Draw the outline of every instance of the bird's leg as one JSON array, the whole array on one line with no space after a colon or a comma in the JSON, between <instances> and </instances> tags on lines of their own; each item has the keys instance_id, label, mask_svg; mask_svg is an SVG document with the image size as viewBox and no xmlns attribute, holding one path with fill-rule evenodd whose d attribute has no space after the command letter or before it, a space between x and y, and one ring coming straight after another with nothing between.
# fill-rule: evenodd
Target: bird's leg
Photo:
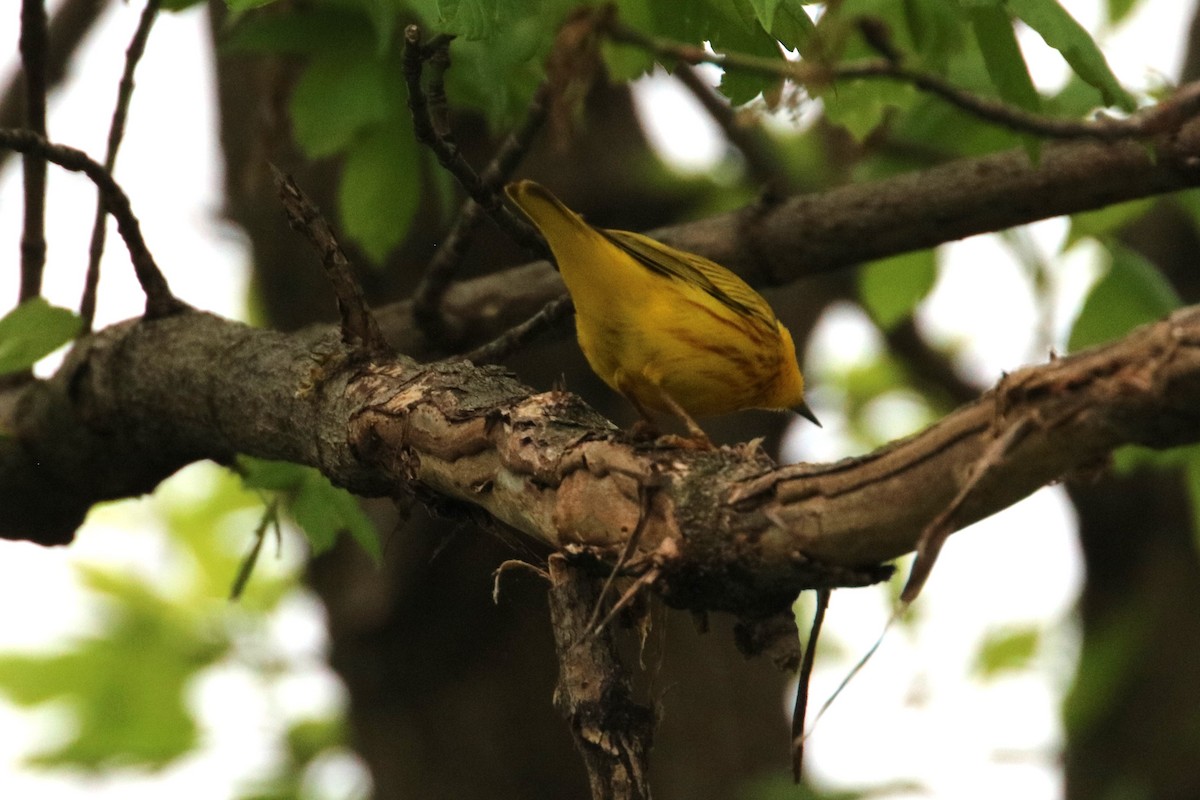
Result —
<instances>
[{"instance_id":1,"label":"bird's leg","mask_svg":"<svg viewBox=\"0 0 1200 800\"><path fill-rule=\"evenodd\" d=\"M714 445L708 436L699 426L687 411L670 395L657 386L663 402L674 415L682 420L688 431L690 439L703 449L714 449Z\"/></svg>"},{"instance_id":2,"label":"bird's leg","mask_svg":"<svg viewBox=\"0 0 1200 800\"><path fill-rule=\"evenodd\" d=\"M660 404L684 423L690 438L684 441L699 449L714 449L714 445L707 435L681 405L655 382L646 381L638 384L639 389L650 389L655 393ZM629 400L652 430L654 427L654 419L645 405L641 402L629 381L621 380L618 385L623 395Z\"/></svg>"}]
</instances>

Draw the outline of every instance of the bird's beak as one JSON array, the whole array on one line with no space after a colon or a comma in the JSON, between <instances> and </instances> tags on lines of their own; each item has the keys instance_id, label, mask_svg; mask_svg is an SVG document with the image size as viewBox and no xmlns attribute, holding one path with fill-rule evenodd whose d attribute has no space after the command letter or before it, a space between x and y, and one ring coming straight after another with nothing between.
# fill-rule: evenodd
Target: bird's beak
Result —
<instances>
[{"instance_id":1,"label":"bird's beak","mask_svg":"<svg viewBox=\"0 0 1200 800\"><path fill-rule=\"evenodd\" d=\"M804 402L802 401L796 406L792 408L796 413L810 421L819 427L823 427L818 419L809 406Z\"/></svg>"}]
</instances>

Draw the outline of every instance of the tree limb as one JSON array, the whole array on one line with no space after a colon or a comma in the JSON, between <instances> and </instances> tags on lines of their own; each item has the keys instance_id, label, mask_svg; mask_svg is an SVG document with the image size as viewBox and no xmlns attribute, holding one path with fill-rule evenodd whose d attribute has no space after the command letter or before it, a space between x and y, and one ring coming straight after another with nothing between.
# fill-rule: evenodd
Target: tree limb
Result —
<instances>
[{"instance_id":1,"label":"tree limb","mask_svg":"<svg viewBox=\"0 0 1200 800\"><path fill-rule=\"evenodd\" d=\"M226 462L237 452L313 465L340 485L366 496L412 496L445 513L464 513L507 526L597 564L615 558L643 514L640 486L653 486L638 550L625 569L631 576L657 571L656 587L672 605L762 616L784 608L801 589L869 583L887 574L876 565L912 550L929 523L957 502L942 525L953 531L1005 507L1076 468L1094 466L1122 443L1169 447L1200 440L1200 305L1140 329L1119 342L1013 373L991 390L919 434L861 457L830 464L776 465L752 444L702 453L637 444L566 392L533 393L501 370L457 361L422 365L403 357L367 364L356 363L328 327L289 336L250 328L197 312L116 326L82 341L54 377L9 394L0 406L0 425L13 435L0 441L0 536L64 544L94 502L143 493L182 465L204 457ZM998 456L993 444L1017 426L1025 430ZM968 480L972 491L954 501Z\"/></svg>"},{"instance_id":2,"label":"tree limb","mask_svg":"<svg viewBox=\"0 0 1200 800\"><path fill-rule=\"evenodd\" d=\"M848 185L819 193L808 194L649 232L668 244L701 254L737 272L754 286L783 285L798 279L979 234L1200 185L1200 119L1193 119L1171 134L1144 143L1077 141L1046 144L1036 165L1022 149L962 160L874 182ZM452 285L443 306L448 341L459 342L464 349L487 342L565 292L553 268L542 261ZM410 302L378 311L392 345L414 356L432 350L413 324Z\"/></svg>"}]
</instances>

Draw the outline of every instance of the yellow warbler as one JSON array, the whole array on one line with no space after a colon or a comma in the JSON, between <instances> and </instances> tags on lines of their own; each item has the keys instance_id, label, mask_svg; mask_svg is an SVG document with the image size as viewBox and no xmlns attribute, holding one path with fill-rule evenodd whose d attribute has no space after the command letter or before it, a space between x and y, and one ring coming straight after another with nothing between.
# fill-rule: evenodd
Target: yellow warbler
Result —
<instances>
[{"instance_id":1,"label":"yellow warbler","mask_svg":"<svg viewBox=\"0 0 1200 800\"><path fill-rule=\"evenodd\" d=\"M672 413L682 419L693 437L707 444L707 438L691 417L726 413L747 408L791 409L820 425L802 397L804 384L797 362L793 340L762 296L729 270L698 255L678 250L640 234L592 227L538 183L526 180L507 185L506 194L534 223L550 245L576 309L577 339L591 367L604 382L627 398L649 422L651 411Z\"/></svg>"}]
</instances>

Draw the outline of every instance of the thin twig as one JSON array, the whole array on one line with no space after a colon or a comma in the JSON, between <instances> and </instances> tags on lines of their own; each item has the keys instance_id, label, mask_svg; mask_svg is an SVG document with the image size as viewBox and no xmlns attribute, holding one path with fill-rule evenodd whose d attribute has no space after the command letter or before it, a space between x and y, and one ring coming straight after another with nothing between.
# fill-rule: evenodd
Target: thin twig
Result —
<instances>
[{"instance_id":1,"label":"thin twig","mask_svg":"<svg viewBox=\"0 0 1200 800\"><path fill-rule=\"evenodd\" d=\"M123 138L129 106L134 88L133 76L137 65L144 53L146 44L160 6L160 0L148 0L127 50L124 70L119 84L117 100L111 120L104 165L111 175L114 171L116 158ZM103 201L98 197L89 251L89 257L84 290L80 304L80 314L82 321L81 333L89 333L94 318L97 290L100 273L100 263L106 240L106 217Z\"/></svg>"},{"instance_id":2,"label":"thin twig","mask_svg":"<svg viewBox=\"0 0 1200 800\"><path fill-rule=\"evenodd\" d=\"M744 157L749 175L758 183L778 182L786 179L787 171L774 151L770 142L757 128L742 124L730 104L708 85L691 65L683 64L672 73L697 100L722 130L726 138Z\"/></svg>"},{"instance_id":3,"label":"thin twig","mask_svg":"<svg viewBox=\"0 0 1200 800\"><path fill-rule=\"evenodd\" d=\"M47 93L60 83L66 75L66 66L71 60L79 45L91 29L106 4L106 0L66 0L55 8L48 25L48 44L45 73ZM22 71L15 71L7 85L0 91L0 128L18 128L23 126L25 115L25 77ZM4 164L12 151L0 151L0 169Z\"/></svg>"},{"instance_id":4,"label":"thin twig","mask_svg":"<svg viewBox=\"0 0 1200 800\"><path fill-rule=\"evenodd\" d=\"M117 220L118 230L129 252L136 276L147 298L145 316L151 319L167 316L188 309L187 305L173 295L165 278L150 252L142 235L139 222L133 212L128 196L106 169L82 151L63 145L55 144L28 130L0 129L0 147L23 153L37 153L52 163L70 171L82 172L100 189L106 209Z\"/></svg>"},{"instance_id":5,"label":"thin twig","mask_svg":"<svg viewBox=\"0 0 1200 800\"><path fill-rule=\"evenodd\" d=\"M38 152L25 152L23 162L24 194L24 218L22 231L19 300L23 302L40 295L46 255L45 226L45 209L47 168L46 159ZM22 0L19 47L25 84L25 127L45 140L47 134L46 117L46 74L48 42L46 13L43 0Z\"/></svg>"},{"instance_id":6,"label":"thin twig","mask_svg":"<svg viewBox=\"0 0 1200 800\"><path fill-rule=\"evenodd\" d=\"M1180 87L1170 99L1125 118L1100 117L1093 120L1062 119L1033 113L962 89L938 75L909 68L891 59L871 59L833 66L766 58L731 52L711 53L698 46L646 35L617 21L610 21L607 27L608 34L614 41L639 47L653 53L689 64L712 63L723 67L788 79L810 88L817 88L841 81L872 78L900 81L912 85L980 118L1015 131L1059 139L1090 138L1107 141L1151 136L1172 128L1200 112L1200 81Z\"/></svg>"},{"instance_id":7,"label":"thin twig","mask_svg":"<svg viewBox=\"0 0 1200 800\"><path fill-rule=\"evenodd\" d=\"M452 36L438 36L433 39L426 48L429 71L428 88L426 92L429 118L434 134L456 150L457 144L449 119L448 97L445 88L445 76L451 65L450 48Z\"/></svg>"},{"instance_id":8,"label":"thin twig","mask_svg":"<svg viewBox=\"0 0 1200 800\"><path fill-rule=\"evenodd\" d=\"M269 528L276 532L277 541L281 540L281 530L278 513L279 507L279 501L277 497L267 502L264 508L264 512L254 533L254 539L251 549L240 565L231 588L229 599L232 603L240 599L256 565Z\"/></svg>"},{"instance_id":9,"label":"thin twig","mask_svg":"<svg viewBox=\"0 0 1200 800\"><path fill-rule=\"evenodd\" d=\"M342 341L369 354L384 353L391 351L377 323L368 306L359 283L352 274L350 263L336 238L328 222L290 176L270 165L276 187L292 228L304 235L318 253L335 295L341 320Z\"/></svg>"},{"instance_id":10,"label":"thin twig","mask_svg":"<svg viewBox=\"0 0 1200 800\"><path fill-rule=\"evenodd\" d=\"M502 230L519 244L537 254L545 256L545 246L533 227L507 208L495 188L489 189L465 159L453 140L439 136L432 123L426 94L421 84L423 63L439 45L442 37L436 37L424 46L420 43L421 29L416 25L409 25L405 30L405 46L403 60L403 72L409 95L408 102L417 139L433 151L440 164L452 174L470 197L482 207Z\"/></svg>"},{"instance_id":11,"label":"thin twig","mask_svg":"<svg viewBox=\"0 0 1200 800\"><path fill-rule=\"evenodd\" d=\"M816 647L832 591L826 588L817 590L816 607L798 676L797 692L794 704L791 730L792 740L792 761L794 782L799 783L801 779L805 739L805 724L811 675L815 659Z\"/></svg>"},{"instance_id":12,"label":"thin twig","mask_svg":"<svg viewBox=\"0 0 1200 800\"><path fill-rule=\"evenodd\" d=\"M490 342L468 353L464 357L478 365L497 362L502 360L541 333L567 317L574 309L570 296L565 293L558 298L549 302L539 311L524 322L510 329Z\"/></svg>"},{"instance_id":13,"label":"thin twig","mask_svg":"<svg viewBox=\"0 0 1200 800\"><path fill-rule=\"evenodd\" d=\"M652 497L652 489L643 483L639 483L638 487L639 501L639 515L633 531L626 541L625 545L603 584L596 603L589 620L587 630L592 631L596 629L596 624L603 609L603 605L616 579L629 560L636 549L649 516Z\"/></svg>"},{"instance_id":14,"label":"thin twig","mask_svg":"<svg viewBox=\"0 0 1200 800\"><path fill-rule=\"evenodd\" d=\"M413 312L414 318L421 330L434 342L446 339L445 320L441 312L441 304L447 290L455 277L469 241L484 217L484 209L471 197L464 202L456 221L429 265L414 293ZM521 127L509 134L480 176L481 184L494 194L509 179L546 119L548 86L544 81L535 93L529 104ZM432 79L429 98L432 109L435 96ZM432 117L435 128L439 124L435 113Z\"/></svg>"},{"instance_id":15,"label":"thin twig","mask_svg":"<svg viewBox=\"0 0 1200 800\"><path fill-rule=\"evenodd\" d=\"M661 570L657 567L653 567L636 579L613 605L605 616L589 630L594 635L600 635L619 612L631 603L643 589L654 584L661 577Z\"/></svg>"},{"instance_id":16,"label":"thin twig","mask_svg":"<svg viewBox=\"0 0 1200 800\"><path fill-rule=\"evenodd\" d=\"M971 468L971 473L951 502L924 528L915 548L916 556L905 586L900 596L901 603L908 605L915 600L930 575L942 547L954 529L953 516L978 487L983 479L997 467L1001 465L1009 453L1035 426L1031 417L1024 417L1006 430L990 444Z\"/></svg>"}]
</instances>

